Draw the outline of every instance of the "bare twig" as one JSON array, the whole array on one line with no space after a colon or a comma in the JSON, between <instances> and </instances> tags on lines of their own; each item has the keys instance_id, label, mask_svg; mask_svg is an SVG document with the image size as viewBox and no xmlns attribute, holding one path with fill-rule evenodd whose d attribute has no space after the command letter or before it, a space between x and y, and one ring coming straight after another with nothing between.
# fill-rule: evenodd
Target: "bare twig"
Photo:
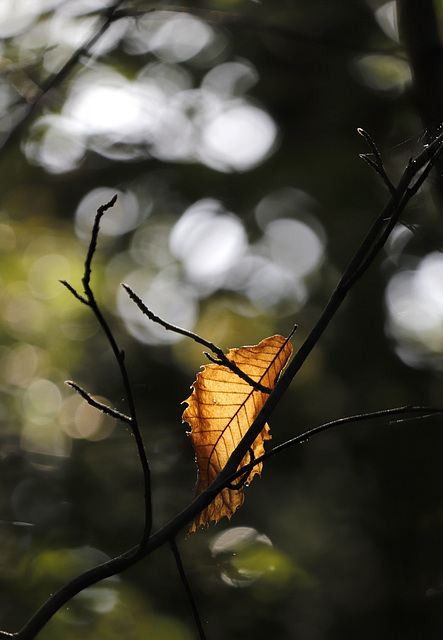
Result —
<instances>
[{"instance_id":1,"label":"bare twig","mask_svg":"<svg viewBox=\"0 0 443 640\"><path fill-rule=\"evenodd\" d=\"M11 147L20 134L37 107L42 103L44 97L63 82L83 57L89 54L92 48L102 37L116 19L116 12L125 0L118 0L101 14L106 16L104 21L92 36L80 47L76 50L59 71L50 76L43 84L33 101L26 104L21 115L5 137L0 145L0 151L3 151L7 146Z\"/></svg>"},{"instance_id":2,"label":"bare twig","mask_svg":"<svg viewBox=\"0 0 443 640\"><path fill-rule=\"evenodd\" d=\"M96 400L87 392L74 382L72 381L65 381L65 383L72 388L91 406L97 409L101 412L125 423L129 424L133 423L130 417Z\"/></svg>"},{"instance_id":3,"label":"bare twig","mask_svg":"<svg viewBox=\"0 0 443 640\"><path fill-rule=\"evenodd\" d=\"M103 217L104 213L115 205L118 196L114 195L107 203L99 207L95 217L89 246L87 255L84 266L84 275L82 279L85 295L89 302L94 298L90 287L91 267L92 259L96 251L101 218Z\"/></svg>"},{"instance_id":4,"label":"bare twig","mask_svg":"<svg viewBox=\"0 0 443 640\"><path fill-rule=\"evenodd\" d=\"M343 288L349 290L358 279L364 274L383 247L409 201L417 192L430 173L441 155L443 148L443 138L440 134L433 144L426 147L422 153L415 159L410 160L407 167L391 200L377 219L369 233L355 255L343 277L348 276L342 283Z\"/></svg>"},{"instance_id":5,"label":"bare twig","mask_svg":"<svg viewBox=\"0 0 443 640\"><path fill-rule=\"evenodd\" d=\"M225 366L234 372L256 390L269 394L272 390L253 380L236 365L235 363L228 359L221 349L211 342L190 331L167 322L152 312L133 291L128 285L123 283L122 286L144 315L154 322L159 324L165 328L165 329L190 338L196 342L208 348L217 355L218 360L214 358L204 351L204 353L208 359L217 364Z\"/></svg>"},{"instance_id":6,"label":"bare twig","mask_svg":"<svg viewBox=\"0 0 443 640\"><path fill-rule=\"evenodd\" d=\"M88 300L81 296L75 289L75 288L70 285L67 281L63 280L59 280L60 283L67 288L74 297L82 303L88 305Z\"/></svg>"},{"instance_id":7,"label":"bare twig","mask_svg":"<svg viewBox=\"0 0 443 640\"><path fill-rule=\"evenodd\" d=\"M119 574L170 540L209 504L220 491L263 460L273 456L284 449L302 443L323 432L344 424L377 418L398 415L405 413L418 413L424 415L442 413L443 409L415 406L402 407L342 418L324 424L314 428L274 448L242 468L234 472L220 481L220 476L190 504L159 530L152 534L147 543L142 549L139 544L120 556L95 567L78 576L64 586L47 600L44 604L20 631L11 635L19 640L32 640L58 610L78 593L90 586L110 576ZM3 637L10 637L10 634Z\"/></svg>"},{"instance_id":8,"label":"bare twig","mask_svg":"<svg viewBox=\"0 0 443 640\"><path fill-rule=\"evenodd\" d=\"M175 537L172 537L169 542L174 557L181 581L185 589L193 615L199 636L200 640L206 640L206 636L202 624L198 608L189 583L176 542Z\"/></svg>"},{"instance_id":9,"label":"bare twig","mask_svg":"<svg viewBox=\"0 0 443 640\"><path fill-rule=\"evenodd\" d=\"M138 423L131 385L125 363L124 351L119 349L113 334L96 301L90 285L92 260L96 250L101 219L106 211L114 205L117 199L116 194L110 201L98 208L94 221L90 242L85 262L82 282L85 294L81 297L70 284L62 282L76 298L90 307L94 314L107 338L119 367L120 373L122 379L129 408L129 423L135 438L138 453L143 472L144 484L145 518L144 528L140 544L141 548L145 545L149 537L152 525L152 508L151 493L150 470L141 433ZM124 416L123 421L128 423L128 417Z\"/></svg>"},{"instance_id":10,"label":"bare twig","mask_svg":"<svg viewBox=\"0 0 443 640\"><path fill-rule=\"evenodd\" d=\"M210 486L201 493L186 507L166 524L136 546L119 556L81 574L52 595L20 631L14 634L3 633L0 637L14 637L20 640L32 640L54 614L73 597L84 589L102 580L125 570L171 539L210 503L220 491L248 471L248 464L239 469L239 465L300 368L331 321L349 290L370 266L389 234L388 230L383 237L383 231L390 228L391 220L396 221L409 200L416 192L440 154L443 137L443 133L426 149L409 163L393 195L367 235L349 264L318 320L276 385L259 414L221 472ZM423 417L432 413L442 413L441 409L411 406L348 417L326 423L308 431L284 443L249 463L251 469L256 465L284 449L307 440L327 430L347 423L401 414L403 412L420 413ZM111 344L122 371L125 387L129 382L124 367L123 356L112 339ZM93 298L89 298L89 283L86 267L84 281L87 304L96 304ZM131 421L134 415L132 397L129 392ZM102 325L101 315L96 315ZM423 168L423 173L417 178Z\"/></svg>"},{"instance_id":11,"label":"bare twig","mask_svg":"<svg viewBox=\"0 0 443 640\"><path fill-rule=\"evenodd\" d=\"M366 154L360 154L360 157L368 163L380 176L387 187L389 191L394 198L395 194L395 188L388 175L385 169L379 152L377 147L375 143L369 134L362 128L358 128L357 132L364 138L371 149L374 156L375 160L373 160Z\"/></svg>"},{"instance_id":12,"label":"bare twig","mask_svg":"<svg viewBox=\"0 0 443 640\"><path fill-rule=\"evenodd\" d=\"M227 464L214 483L221 484L237 470L248 450L258 436L297 373L334 317L350 289L372 264L408 202L418 189L414 181L423 168L428 173L442 151L443 134L441 134L414 159L410 160L400 180L395 192L368 232L349 264L314 326L277 383L255 420L232 454ZM387 232L383 235L386 226Z\"/></svg>"},{"instance_id":13,"label":"bare twig","mask_svg":"<svg viewBox=\"0 0 443 640\"><path fill-rule=\"evenodd\" d=\"M252 469L257 465L289 448L306 443L313 437L321 433L343 425L378 419L407 414L421 414L409 419L421 419L429 417L433 415L443 414L443 409L439 408L416 405L408 405L400 407L381 410L348 416L333 420L313 428L274 447L259 457L253 460L236 471L229 480L228 486L236 479L244 474L249 474Z\"/></svg>"}]
</instances>

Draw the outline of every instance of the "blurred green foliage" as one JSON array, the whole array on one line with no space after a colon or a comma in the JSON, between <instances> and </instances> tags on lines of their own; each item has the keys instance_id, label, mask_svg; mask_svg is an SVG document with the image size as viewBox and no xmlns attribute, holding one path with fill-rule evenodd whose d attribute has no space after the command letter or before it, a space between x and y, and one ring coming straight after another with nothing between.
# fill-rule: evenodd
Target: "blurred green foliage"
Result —
<instances>
[{"instance_id":1,"label":"blurred green foliage","mask_svg":"<svg viewBox=\"0 0 443 640\"><path fill-rule=\"evenodd\" d=\"M159 527L192 499L196 468L180 405L205 360L200 347L144 320L118 285L127 281L155 313L195 331L224 348L253 344L276 332L288 334L296 322L295 348L308 332L346 264L387 197L385 188L357 155L368 150L355 130L363 126L378 144L390 175L399 176L410 155L422 148L426 135L410 100L411 72L397 34L394 3L349 0L300 2L202 1L174 7L167 3L122 2L119 18L42 101L14 138L6 137L43 85L100 26L106 1L3 1L0 11L0 140L6 143L0 154L0 392L0 543L1 629L17 631L49 595L76 574L136 544L143 524L142 478L134 443L127 428L93 413L63 382L69 378L121 411L126 409L117 367L88 310L57 282L67 279L78 291L95 209L118 192L118 205L105 215L91 282L126 357L153 476L154 526ZM441 419L359 425L322 435L269 461L234 519L178 542L209 638L284 638L299 640L442 638L443 486L441 475ZM273 416L270 427L276 443L332 418L409 403L441 405L443 286L441 204L428 184L409 208L377 264L355 288ZM127 573L86 590L55 616L39 636L43 639L62 638L184 640L195 637L192 619L169 549L161 549ZM228 531L238 544L245 528L251 533L239 551L212 552L220 535Z\"/></svg>"}]
</instances>

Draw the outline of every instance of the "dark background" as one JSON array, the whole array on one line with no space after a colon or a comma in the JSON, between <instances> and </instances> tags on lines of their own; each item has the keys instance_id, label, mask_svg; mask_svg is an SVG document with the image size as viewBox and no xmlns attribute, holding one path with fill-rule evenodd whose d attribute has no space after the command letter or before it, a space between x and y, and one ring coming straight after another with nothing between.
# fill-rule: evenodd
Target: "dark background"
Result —
<instances>
[{"instance_id":1,"label":"dark background","mask_svg":"<svg viewBox=\"0 0 443 640\"><path fill-rule=\"evenodd\" d=\"M63 382L69 378L119 410L126 411L118 369L93 317L57 282L63 278L79 289L94 210L118 192L118 205L105 218L93 267L92 285L126 357L153 476L154 525L157 529L192 500L195 481L194 453L181 418L184 400L204 358L201 347L145 322L118 286L128 281L154 312L226 348L256 343L274 333L288 334L296 322L295 349L310 330L347 263L387 199L386 187L358 155L368 151L356 128L370 132L393 180L441 127L441 2L314 1L155 3L121 3L116 21L91 50L85 50L65 78L57 72L103 23L106 3L72 1L39 3L5 2L0 30L1 177L0 190L0 395L0 628L17 631L49 595L78 573L137 544L143 521L142 477L134 441L127 428L93 412ZM177 541L209 639L284 638L299 640L442 638L443 488L440 417L399 421L375 421L340 427L271 459L246 493L245 503L232 519ZM440 174L438 170L414 199L377 262L353 290L271 418L274 444L336 417L408 404L442 406L443 280ZM40 638L187 640L195 636L192 618L170 549L164 547L126 573L86 590L61 610L40 634ZM27 110L52 77L55 85L29 114ZM400 37L394 9L403 10Z\"/></svg>"}]
</instances>

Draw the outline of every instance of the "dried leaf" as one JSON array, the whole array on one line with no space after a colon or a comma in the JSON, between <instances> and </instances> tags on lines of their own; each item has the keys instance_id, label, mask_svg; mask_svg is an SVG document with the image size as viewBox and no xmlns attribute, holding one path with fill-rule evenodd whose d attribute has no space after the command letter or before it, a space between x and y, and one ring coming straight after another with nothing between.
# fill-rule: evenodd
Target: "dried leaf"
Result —
<instances>
[{"instance_id":1,"label":"dried leaf","mask_svg":"<svg viewBox=\"0 0 443 640\"><path fill-rule=\"evenodd\" d=\"M246 433L267 399L268 394L257 390L224 365L212 364L205 367L197 376L191 396L186 401L188 405L183 414L183 421L188 422L191 427L190 435L195 449L198 471L197 496L206 489L225 466L230 456ZM275 335L264 340L257 345L228 350L227 358L239 366L252 380L272 389L276 382L280 372L287 362L292 352L292 347L287 339L279 335ZM224 516L231 517L233 513L243 502L244 498L242 489L225 488L194 520L189 532L197 530L201 525L205 526L212 521L218 522ZM264 440L271 438L267 423L252 445L253 458L257 458L264 453ZM251 472L247 480L248 484L255 474L260 474L262 465L258 464ZM240 464L239 468L252 460L249 452Z\"/></svg>"}]
</instances>

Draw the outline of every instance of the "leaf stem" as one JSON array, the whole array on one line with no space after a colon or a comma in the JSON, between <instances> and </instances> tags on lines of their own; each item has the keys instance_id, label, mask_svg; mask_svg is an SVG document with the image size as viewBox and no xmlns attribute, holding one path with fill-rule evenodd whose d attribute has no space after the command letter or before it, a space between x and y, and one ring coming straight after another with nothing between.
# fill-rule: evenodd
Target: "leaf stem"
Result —
<instances>
[{"instance_id":1,"label":"leaf stem","mask_svg":"<svg viewBox=\"0 0 443 640\"><path fill-rule=\"evenodd\" d=\"M395 188L390 179L385 169L378 149L375 143L370 135L362 128L358 128L357 131L366 141L372 152L374 156L375 160L370 159L367 154L361 154L360 157L368 163L380 176L387 187L392 196L395 196Z\"/></svg>"}]
</instances>

